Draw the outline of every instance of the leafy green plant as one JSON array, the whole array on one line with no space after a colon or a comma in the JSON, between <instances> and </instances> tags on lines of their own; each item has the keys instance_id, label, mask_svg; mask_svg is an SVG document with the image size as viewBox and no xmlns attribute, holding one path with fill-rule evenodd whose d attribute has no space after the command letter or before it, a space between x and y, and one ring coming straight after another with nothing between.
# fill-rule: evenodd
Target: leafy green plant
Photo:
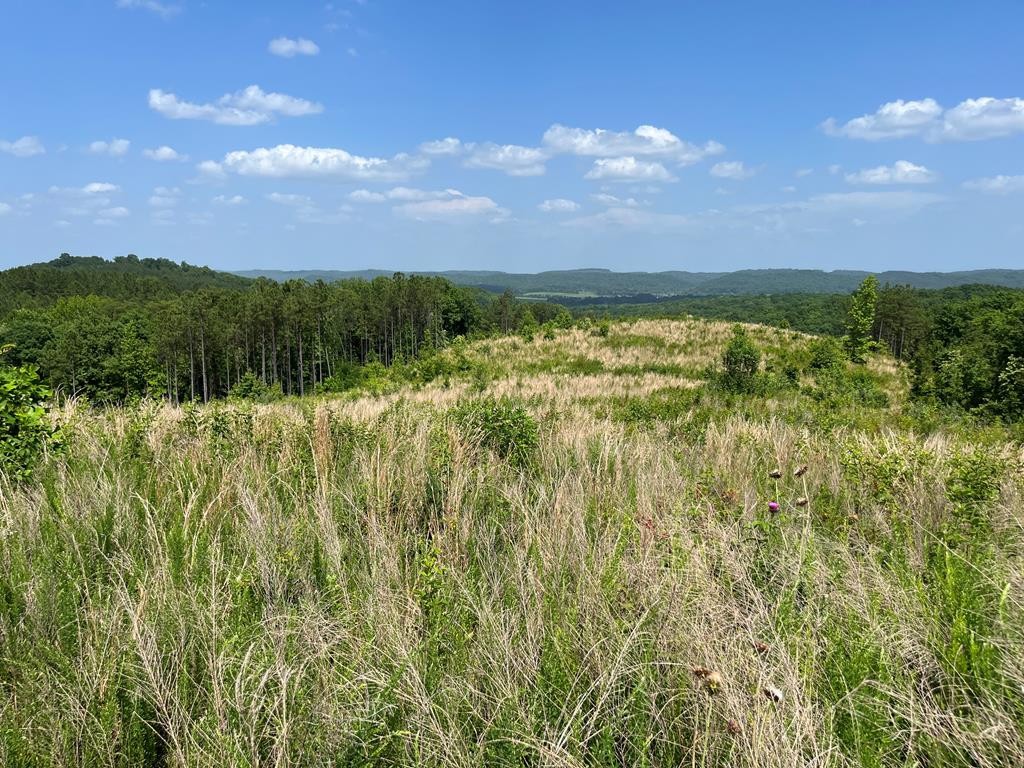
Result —
<instances>
[{"instance_id":1,"label":"leafy green plant","mask_svg":"<svg viewBox=\"0 0 1024 768\"><path fill-rule=\"evenodd\" d=\"M466 402L453 411L452 416L468 435L477 439L516 468L526 468L534 462L539 443L537 423L524 407L508 399L489 398Z\"/></svg>"},{"instance_id":2,"label":"leafy green plant","mask_svg":"<svg viewBox=\"0 0 1024 768\"><path fill-rule=\"evenodd\" d=\"M734 393L750 393L755 390L756 380L762 354L750 339L745 329L738 325L733 328L732 337L725 349L722 360L724 368L720 381L721 385L726 391Z\"/></svg>"},{"instance_id":3,"label":"leafy green plant","mask_svg":"<svg viewBox=\"0 0 1024 768\"><path fill-rule=\"evenodd\" d=\"M59 432L50 423L45 404L52 395L49 389L40 383L35 368L31 366L8 367L0 365L0 472L16 480L28 480L48 446L56 445L59 439ZM9 350L0 348L0 354Z\"/></svg>"}]
</instances>

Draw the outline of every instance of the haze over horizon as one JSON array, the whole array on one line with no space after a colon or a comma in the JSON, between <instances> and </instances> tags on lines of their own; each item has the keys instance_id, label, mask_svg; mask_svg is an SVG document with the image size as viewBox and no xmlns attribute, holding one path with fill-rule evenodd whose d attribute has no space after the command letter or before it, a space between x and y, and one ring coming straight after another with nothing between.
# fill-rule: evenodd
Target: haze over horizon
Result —
<instances>
[{"instance_id":1,"label":"haze over horizon","mask_svg":"<svg viewBox=\"0 0 1024 768\"><path fill-rule=\"evenodd\" d=\"M592 4L399 3L380 0L238 5L181 0L98 0L44 4L16 0L7 10L0 36L0 65L7 72L0 115L0 268L52 259L60 253L162 257L224 269L544 270L581 268L706 271L767 268L942 271L1024 267L1024 100L1020 84L1024 54L1016 39L1024 17L1020 3L963 4L912 2L875 7L847 2L732 3L690 7L664 2L612 6L594 14Z\"/></svg>"}]
</instances>

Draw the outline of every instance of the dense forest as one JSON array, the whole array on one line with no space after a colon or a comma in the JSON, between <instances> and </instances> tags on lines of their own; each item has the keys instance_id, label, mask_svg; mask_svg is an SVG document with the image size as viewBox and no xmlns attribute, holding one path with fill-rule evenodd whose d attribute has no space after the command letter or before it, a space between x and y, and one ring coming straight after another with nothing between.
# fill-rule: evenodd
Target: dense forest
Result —
<instances>
[{"instance_id":1,"label":"dense forest","mask_svg":"<svg viewBox=\"0 0 1024 768\"><path fill-rule=\"evenodd\" d=\"M324 282L254 280L182 263L128 256L109 261L65 255L51 262L0 272L0 345L12 345L6 360L16 365L36 365L44 382L63 395L83 396L96 402L119 402L139 396L163 396L175 402L271 389L285 395L348 389L359 379L359 369L371 363L387 366L415 360L447 345L455 338L531 331L543 322L571 323L565 307L554 303L516 300L510 290L498 295L436 276L402 275ZM871 340L909 367L915 396L991 416L1014 420L1024 416L1024 290L985 285L959 286L933 290L884 283L872 297L870 312ZM590 323L610 318L699 316L711 319L756 323L838 338L848 333L851 295L834 293L796 293L790 294L683 297L637 304L571 304L578 321Z\"/></svg>"},{"instance_id":2,"label":"dense forest","mask_svg":"<svg viewBox=\"0 0 1024 768\"><path fill-rule=\"evenodd\" d=\"M456 286L442 278L402 275L327 283L252 281L188 265L130 257L112 262L63 256L57 261L0 273L0 343L13 345L6 358L16 365L32 364L55 390L101 402L117 402L134 397L163 395L176 402L225 396L239 385L278 388L281 393L301 395L318 388L344 388L353 366L411 360L460 336L518 329L525 319L548 318L552 310L546 305L534 305L530 311L507 295L493 298L476 289Z\"/></svg>"}]
</instances>

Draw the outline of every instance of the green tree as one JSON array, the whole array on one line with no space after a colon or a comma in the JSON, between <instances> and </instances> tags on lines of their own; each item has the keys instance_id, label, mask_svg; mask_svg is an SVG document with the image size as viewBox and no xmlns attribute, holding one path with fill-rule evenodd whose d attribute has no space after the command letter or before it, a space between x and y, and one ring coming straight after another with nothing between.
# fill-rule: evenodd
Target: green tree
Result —
<instances>
[{"instance_id":1,"label":"green tree","mask_svg":"<svg viewBox=\"0 0 1024 768\"><path fill-rule=\"evenodd\" d=\"M850 360L857 363L863 363L870 344L878 297L878 279L872 275L864 280L853 294L846 321L846 348Z\"/></svg>"}]
</instances>

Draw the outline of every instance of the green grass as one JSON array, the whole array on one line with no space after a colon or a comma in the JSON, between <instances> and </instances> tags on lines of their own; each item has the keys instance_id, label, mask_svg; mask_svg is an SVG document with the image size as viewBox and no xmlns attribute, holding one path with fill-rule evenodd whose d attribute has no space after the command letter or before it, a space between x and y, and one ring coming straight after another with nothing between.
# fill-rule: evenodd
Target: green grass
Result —
<instances>
[{"instance_id":1,"label":"green grass","mask_svg":"<svg viewBox=\"0 0 1024 768\"><path fill-rule=\"evenodd\" d=\"M877 360L865 375L888 395L885 403L817 389L813 376L767 395L730 395L709 386L665 386L659 377L684 375L682 368L582 354L562 336L554 343L472 345L463 364L427 381L394 381L388 391L264 404L237 402L176 409L153 403L100 411L69 406L61 412L65 448L42 461L32 484L3 485L0 510L0 764L14 766L430 765L565 766L1015 766L1024 762L1024 491L1020 447L1005 430L935 417L907 404L900 372ZM609 344L658 350L681 342L620 341L635 334L613 326ZM800 357L802 346L782 339L778 353Z\"/></svg>"}]
</instances>

